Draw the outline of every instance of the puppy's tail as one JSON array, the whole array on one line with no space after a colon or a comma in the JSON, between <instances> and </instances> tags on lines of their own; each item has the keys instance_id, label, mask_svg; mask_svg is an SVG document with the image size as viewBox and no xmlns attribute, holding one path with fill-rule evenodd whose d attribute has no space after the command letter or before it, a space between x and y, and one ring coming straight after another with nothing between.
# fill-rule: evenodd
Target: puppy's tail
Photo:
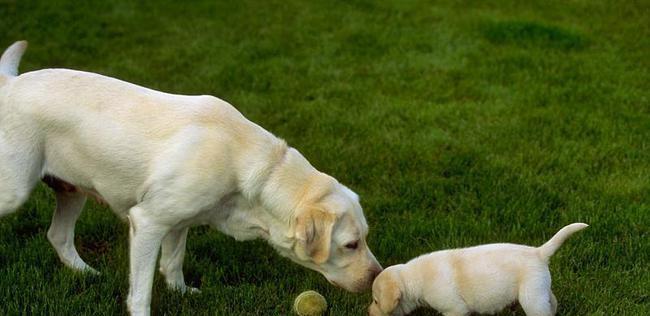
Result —
<instances>
[{"instance_id":1,"label":"puppy's tail","mask_svg":"<svg viewBox=\"0 0 650 316\"><path fill-rule=\"evenodd\" d=\"M582 223L574 223L564 227L559 231L547 242L538 248L537 249L540 256L544 261L549 261L550 257L554 254L565 241L569 237L574 233L583 229L589 226L589 225Z\"/></svg>"},{"instance_id":2,"label":"puppy's tail","mask_svg":"<svg viewBox=\"0 0 650 316\"><path fill-rule=\"evenodd\" d=\"M28 45L27 41L17 41L7 48L4 52L0 58L0 76L10 77L17 76L18 72L18 67L22 56Z\"/></svg>"}]
</instances>

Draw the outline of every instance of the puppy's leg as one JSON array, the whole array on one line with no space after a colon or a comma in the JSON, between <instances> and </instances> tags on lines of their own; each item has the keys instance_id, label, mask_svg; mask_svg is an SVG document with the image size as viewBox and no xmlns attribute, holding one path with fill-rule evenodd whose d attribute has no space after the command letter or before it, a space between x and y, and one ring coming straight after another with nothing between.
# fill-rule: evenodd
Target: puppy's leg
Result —
<instances>
[{"instance_id":1,"label":"puppy's leg","mask_svg":"<svg viewBox=\"0 0 650 316\"><path fill-rule=\"evenodd\" d=\"M449 307L452 307L442 313L445 316L465 316L470 314L470 311L462 299L463 298L458 297L449 301L449 303L455 304Z\"/></svg>"},{"instance_id":2,"label":"puppy's leg","mask_svg":"<svg viewBox=\"0 0 650 316\"><path fill-rule=\"evenodd\" d=\"M557 304L558 306L557 300L553 292L551 290L550 295L550 300L552 309L552 313L554 316L557 312Z\"/></svg>"},{"instance_id":3,"label":"puppy's leg","mask_svg":"<svg viewBox=\"0 0 650 316\"><path fill-rule=\"evenodd\" d=\"M555 315L552 306L552 293L549 285L539 282L530 281L520 287L519 294L519 302L527 316L551 316Z\"/></svg>"},{"instance_id":4,"label":"puppy's leg","mask_svg":"<svg viewBox=\"0 0 650 316\"><path fill-rule=\"evenodd\" d=\"M453 312L447 312L442 314L445 316L465 316L469 314L467 312L463 312L455 311Z\"/></svg>"},{"instance_id":5,"label":"puppy's leg","mask_svg":"<svg viewBox=\"0 0 650 316\"><path fill-rule=\"evenodd\" d=\"M157 223L155 217L140 206L135 206L129 210L130 232L130 287L127 302L128 309L131 315L149 315L153 280L156 260L161 244L163 238L170 230L168 226Z\"/></svg>"},{"instance_id":6,"label":"puppy's leg","mask_svg":"<svg viewBox=\"0 0 650 316\"><path fill-rule=\"evenodd\" d=\"M187 286L185 283L182 269L186 246L186 239L188 231L188 227L183 229L175 230L171 230L165 237L162 242L160 264L160 271L165 277L168 287L183 292L199 292L199 290L195 288Z\"/></svg>"},{"instance_id":7,"label":"puppy's leg","mask_svg":"<svg viewBox=\"0 0 650 316\"><path fill-rule=\"evenodd\" d=\"M16 211L27 199L32 188L30 187L28 188L24 186L21 188L17 188L10 185L6 183L0 183L0 217L10 214ZM2 182L2 177L0 177L0 182Z\"/></svg>"},{"instance_id":8,"label":"puppy's leg","mask_svg":"<svg viewBox=\"0 0 650 316\"><path fill-rule=\"evenodd\" d=\"M98 272L86 264L80 257L74 245L74 232L75 224L82 210L86 200L86 195L77 191L68 192L70 191L56 190L56 206L50 227L47 234L48 239L56 251L63 264L75 270L97 273Z\"/></svg>"},{"instance_id":9,"label":"puppy's leg","mask_svg":"<svg viewBox=\"0 0 650 316\"><path fill-rule=\"evenodd\" d=\"M27 199L31 191L32 187L24 184L17 184L6 181L7 176L0 175L0 217L10 214L16 211Z\"/></svg>"},{"instance_id":10,"label":"puppy's leg","mask_svg":"<svg viewBox=\"0 0 650 316\"><path fill-rule=\"evenodd\" d=\"M16 141L8 141L7 135L0 129L0 217L7 215L14 212L27 200L32 190L40 178L40 174L42 167L42 160L40 152L37 148L30 148L29 143L23 144L19 147L20 142ZM26 138L25 143L31 140Z\"/></svg>"}]
</instances>

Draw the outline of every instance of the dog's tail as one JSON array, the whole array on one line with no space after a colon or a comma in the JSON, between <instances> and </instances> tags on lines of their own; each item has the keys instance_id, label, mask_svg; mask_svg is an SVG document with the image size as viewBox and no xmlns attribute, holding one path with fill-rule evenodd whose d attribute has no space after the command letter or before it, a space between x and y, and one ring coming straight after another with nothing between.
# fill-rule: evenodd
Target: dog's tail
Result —
<instances>
[{"instance_id":1,"label":"dog's tail","mask_svg":"<svg viewBox=\"0 0 650 316\"><path fill-rule=\"evenodd\" d=\"M4 76L9 77L17 76L18 72L18 67L22 56L28 45L26 41L17 41L7 48L4 52L0 58L0 76Z\"/></svg>"},{"instance_id":2,"label":"dog's tail","mask_svg":"<svg viewBox=\"0 0 650 316\"><path fill-rule=\"evenodd\" d=\"M582 223L574 223L564 227L559 231L547 242L538 248L537 249L540 256L543 260L548 261L550 258L559 248L565 241L569 237L574 233L583 229L589 226L589 225Z\"/></svg>"}]
</instances>

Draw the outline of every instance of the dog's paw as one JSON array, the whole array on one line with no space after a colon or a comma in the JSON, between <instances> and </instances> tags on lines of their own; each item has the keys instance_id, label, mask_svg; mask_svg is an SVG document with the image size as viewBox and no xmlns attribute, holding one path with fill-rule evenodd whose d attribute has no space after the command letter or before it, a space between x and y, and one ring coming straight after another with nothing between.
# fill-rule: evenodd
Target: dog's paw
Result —
<instances>
[{"instance_id":1,"label":"dog's paw","mask_svg":"<svg viewBox=\"0 0 650 316\"><path fill-rule=\"evenodd\" d=\"M200 294L201 292L198 288L186 286L185 288L185 292L182 293L196 294Z\"/></svg>"},{"instance_id":2,"label":"dog's paw","mask_svg":"<svg viewBox=\"0 0 650 316\"><path fill-rule=\"evenodd\" d=\"M77 263L73 265L69 265L70 268L76 271L81 273L85 273L93 275L100 275L100 272L93 268L83 262L79 263Z\"/></svg>"},{"instance_id":3,"label":"dog's paw","mask_svg":"<svg viewBox=\"0 0 650 316\"><path fill-rule=\"evenodd\" d=\"M100 272L95 269L91 267L87 267L85 270L82 271L85 273L89 273L87 274L95 275L97 276L101 274Z\"/></svg>"},{"instance_id":4,"label":"dog's paw","mask_svg":"<svg viewBox=\"0 0 650 316\"><path fill-rule=\"evenodd\" d=\"M192 287L182 284L183 285L173 284L168 284L168 288L174 291L177 291L183 294L200 294L201 292L198 288Z\"/></svg>"}]
</instances>

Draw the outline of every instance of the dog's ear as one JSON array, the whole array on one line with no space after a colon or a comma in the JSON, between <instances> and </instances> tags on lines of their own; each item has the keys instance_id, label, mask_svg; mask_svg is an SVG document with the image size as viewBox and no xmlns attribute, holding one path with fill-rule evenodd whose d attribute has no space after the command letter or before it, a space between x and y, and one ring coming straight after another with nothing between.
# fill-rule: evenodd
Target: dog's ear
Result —
<instances>
[{"instance_id":1,"label":"dog's ear","mask_svg":"<svg viewBox=\"0 0 650 316\"><path fill-rule=\"evenodd\" d=\"M310 260L318 264L326 262L330 254L332 232L336 218L334 214L327 212L322 209L313 207L303 209L296 217L294 225L295 229L295 237L297 241L296 247L296 251L299 257L303 260Z\"/></svg>"}]
</instances>

